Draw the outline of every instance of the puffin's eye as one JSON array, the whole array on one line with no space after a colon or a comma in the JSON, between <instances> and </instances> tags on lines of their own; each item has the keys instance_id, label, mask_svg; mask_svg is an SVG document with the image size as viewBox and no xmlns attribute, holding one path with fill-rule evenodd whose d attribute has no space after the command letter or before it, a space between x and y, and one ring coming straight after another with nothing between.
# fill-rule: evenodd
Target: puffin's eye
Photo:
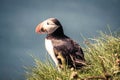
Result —
<instances>
[{"instance_id":1,"label":"puffin's eye","mask_svg":"<svg viewBox=\"0 0 120 80\"><path fill-rule=\"evenodd\" d=\"M48 21L47 24L48 25L49 25Z\"/></svg>"}]
</instances>

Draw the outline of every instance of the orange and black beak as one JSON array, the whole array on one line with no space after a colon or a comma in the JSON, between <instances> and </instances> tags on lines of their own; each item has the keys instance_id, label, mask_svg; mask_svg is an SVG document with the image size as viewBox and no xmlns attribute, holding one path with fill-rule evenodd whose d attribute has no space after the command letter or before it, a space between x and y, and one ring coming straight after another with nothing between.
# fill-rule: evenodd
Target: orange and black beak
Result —
<instances>
[{"instance_id":1,"label":"orange and black beak","mask_svg":"<svg viewBox=\"0 0 120 80\"><path fill-rule=\"evenodd\" d=\"M35 30L35 32L41 34L42 32L41 33L42 23L41 23L39 24L38 24Z\"/></svg>"},{"instance_id":2,"label":"orange and black beak","mask_svg":"<svg viewBox=\"0 0 120 80\"><path fill-rule=\"evenodd\" d=\"M45 28L44 30L43 23L42 21L40 24L38 24L35 30L35 32L39 34L43 34L47 33L47 30Z\"/></svg>"}]
</instances>

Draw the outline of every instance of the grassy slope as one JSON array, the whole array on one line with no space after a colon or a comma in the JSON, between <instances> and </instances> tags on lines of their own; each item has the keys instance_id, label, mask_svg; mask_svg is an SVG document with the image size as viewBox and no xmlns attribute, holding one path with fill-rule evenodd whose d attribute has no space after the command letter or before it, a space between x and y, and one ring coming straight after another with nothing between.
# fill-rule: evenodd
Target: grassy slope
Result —
<instances>
[{"instance_id":1,"label":"grassy slope","mask_svg":"<svg viewBox=\"0 0 120 80\"><path fill-rule=\"evenodd\" d=\"M52 64L48 59L46 62L41 62L39 59L35 58L34 57L35 66L34 66L27 68L26 75L26 79L29 80L99 80L97 79L104 80L120 80L120 37L117 36L117 37L110 35L105 34L101 32L101 36L93 39L86 40L84 44L85 44L86 48L85 46L84 50L87 66L82 68L81 70L77 70L67 69L66 68L62 71L61 72L57 71L57 70Z\"/></svg>"}]
</instances>

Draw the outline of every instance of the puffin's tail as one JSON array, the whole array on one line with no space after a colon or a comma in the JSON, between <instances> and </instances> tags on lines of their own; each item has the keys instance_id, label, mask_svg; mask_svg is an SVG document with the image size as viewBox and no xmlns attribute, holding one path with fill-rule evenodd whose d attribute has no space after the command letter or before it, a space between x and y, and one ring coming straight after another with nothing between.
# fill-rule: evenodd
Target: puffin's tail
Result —
<instances>
[{"instance_id":1,"label":"puffin's tail","mask_svg":"<svg viewBox=\"0 0 120 80\"><path fill-rule=\"evenodd\" d=\"M87 66L86 65L84 57L82 57L79 55L70 55L70 57L72 61L72 65L75 69L79 69L83 67L83 66Z\"/></svg>"}]
</instances>

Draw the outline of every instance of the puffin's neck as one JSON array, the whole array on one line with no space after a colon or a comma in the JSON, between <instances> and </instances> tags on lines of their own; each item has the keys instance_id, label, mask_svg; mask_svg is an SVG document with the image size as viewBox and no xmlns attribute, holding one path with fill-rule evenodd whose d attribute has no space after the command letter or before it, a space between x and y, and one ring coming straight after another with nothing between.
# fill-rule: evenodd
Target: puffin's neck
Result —
<instances>
[{"instance_id":1,"label":"puffin's neck","mask_svg":"<svg viewBox=\"0 0 120 80\"><path fill-rule=\"evenodd\" d=\"M68 36L65 36L62 26L60 26L57 30L50 34L48 34L46 38L64 38Z\"/></svg>"}]
</instances>

